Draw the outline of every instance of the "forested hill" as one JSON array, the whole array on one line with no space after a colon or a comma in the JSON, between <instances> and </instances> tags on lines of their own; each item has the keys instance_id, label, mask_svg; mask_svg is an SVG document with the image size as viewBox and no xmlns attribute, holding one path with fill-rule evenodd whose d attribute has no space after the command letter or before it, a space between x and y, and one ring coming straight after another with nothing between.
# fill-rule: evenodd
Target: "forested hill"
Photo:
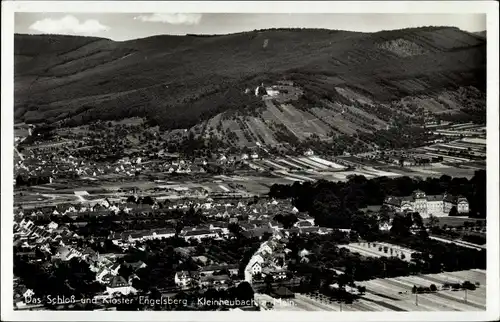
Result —
<instances>
[{"instance_id":1,"label":"forested hill","mask_svg":"<svg viewBox=\"0 0 500 322\"><path fill-rule=\"evenodd\" d=\"M421 95L440 95L442 91L473 87L480 92L485 92L486 54L486 40L482 37L450 27L427 27L422 28L366 33L312 29L276 29L215 36L158 36L121 42L98 38L54 35L15 35L15 121L54 123L58 120L72 120L73 124L83 124L98 120L109 120L135 116L143 117L166 128L188 128L224 112L233 110L246 111L264 107L263 102L243 92L247 88L254 88L262 82L269 84L280 79L292 79L308 93L314 93L317 100L327 99L334 103L341 98L341 88L375 102L386 103L406 97L415 97ZM367 111L368 116L376 112Z\"/></svg>"}]
</instances>

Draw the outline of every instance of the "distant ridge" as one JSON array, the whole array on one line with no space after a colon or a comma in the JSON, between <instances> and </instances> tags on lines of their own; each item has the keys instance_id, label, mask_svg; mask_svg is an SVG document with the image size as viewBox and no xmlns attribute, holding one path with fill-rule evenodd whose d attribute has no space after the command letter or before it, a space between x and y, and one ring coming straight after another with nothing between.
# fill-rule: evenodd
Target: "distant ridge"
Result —
<instances>
[{"instance_id":1,"label":"distant ridge","mask_svg":"<svg viewBox=\"0 0 500 322\"><path fill-rule=\"evenodd\" d=\"M486 30L484 31L477 32L473 33L475 34L486 39L487 38L486 31Z\"/></svg>"},{"instance_id":2,"label":"distant ridge","mask_svg":"<svg viewBox=\"0 0 500 322\"><path fill-rule=\"evenodd\" d=\"M472 87L484 93L486 84L486 39L453 27L423 27L367 33L322 29L269 29L224 35L190 35L184 36L162 35L119 42L103 38L53 35L15 35L15 121L73 124L87 124L97 120L112 120L131 117L144 117L152 124L157 124L165 130L194 127L215 117L222 120L234 113L241 113L264 119L256 123L260 129L269 128L268 135L275 135L276 131L262 114L267 108L263 101L251 94L258 84L270 85L281 79L290 79L305 92L304 98L294 104L312 119L325 112L321 110L307 111L322 105L331 114L338 104L351 105L359 96L364 100L386 105L402 99L412 100L423 95L435 101L427 108L433 112L460 110L466 103L460 99L467 91L445 99L442 93ZM326 135L333 130L353 134L357 131L372 131L371 119L389 107L371 108L365 105L363 112L357 111L355 115L332 116L329 125L319 124L325 128L312 127L308 132ZM233 125L235 131L246 124Z\"/></svg>"}]
</instances>

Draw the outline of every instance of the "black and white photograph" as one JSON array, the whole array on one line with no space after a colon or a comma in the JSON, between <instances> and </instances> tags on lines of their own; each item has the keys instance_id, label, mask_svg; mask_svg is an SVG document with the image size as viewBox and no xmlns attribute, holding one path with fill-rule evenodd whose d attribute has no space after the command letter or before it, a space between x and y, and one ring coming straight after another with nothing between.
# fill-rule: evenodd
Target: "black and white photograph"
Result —
<instances>
[{"instance_id":1,"label":"black and white photograph","mask_svg":"<svg viewBox=\"0 0 500 322\"><path fill-rule=\"evenodd\" d=\"M266 2L252 3L101 2L55 1L5 1L2 10L2 320L30 320L64 317L72 319L104 319L246 320L309 320L339 318L366 320L493 320L499 318L498 109L498 3L477 1L392 4L367 1L356 7L344 2Z\"/></svg>"}]
</instances>

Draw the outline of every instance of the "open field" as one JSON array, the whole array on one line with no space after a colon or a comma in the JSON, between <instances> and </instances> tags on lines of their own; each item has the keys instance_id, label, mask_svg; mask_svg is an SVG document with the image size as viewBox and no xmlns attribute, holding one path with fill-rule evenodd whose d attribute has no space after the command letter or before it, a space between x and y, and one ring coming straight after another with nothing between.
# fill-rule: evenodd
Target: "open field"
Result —
<instances>
[{"instance_id":1,"label":"open field","mask_svg":"<svg viewBox=\"0 0 500 322\"><path fill-rule=\"evenodd\" d=\"M340 304L321 294L300 294L296 293L294 298L281 301L286 305L279 305L280 301L264 294L256 294L256 300L268 301L274 304L274 310L283 311L342 311L346 312L353 311L377 311L381 312L388 311L402 312L413 311L484 311L486 307L486 272L482 270L466 270L468 271L446 272L435 274L408 276L384 279L377 279L355 283L366 287L366 293L351 304ZM474 284L479 283L476 290L462 291L442 290L442 285L446 283L462 283L468 281ZM412 289L414 285L418 287L428 287L432 284L436 285L438 291L433 293L412 294Z\"/></svg>"},{"instance_id":2,"label":"open field","mask_svg":"<svg viewBox=\"0 0 500 322\"><path fill-rule=\"evenodd\" d=\"M387 304L404 311L418 310L425 311L480 311L486 309L486 274L484 270L467 270L469 271L449 272L445 272L438 274L399 277L387 279L378 279L357 283L367 288L367 299L374 299L378 298ZM480 286L476 290L467 292L467 301L465 301L465 291L440 290L442 284L455 282L462 283L469 280L472 283L480 282ZM439 291L435 293L418 294L418 299L411 293L412 285L428 287L432 284L435 284Z\"/></svg>"},{"instance_id":3,"label":"open field","mask_svg":"<svg viewBox=\"0 0 500 322\"><path fill-rule=\"evenodd\" d=\"M296 295L296 298L307 303L316 310L327 311L340 311L342 306L342 311L394 311L398 312L411 311L482 311L486 309L486 274L484 270L467 270L469 271L445 272L437 274L410 276L386 279L378 279L356 283L366 287L367 291L360 299L351 304L341 304L333 302L321 295ZM465 291L440 290L442 284L455 282L462 283L469 280L473 284L478 282L479 286L475 291L467 291L467 300L465 300ZM436 284L439 292L414 295L410 292L414 285L428 287L432 284Z\"/></svg>"},{"instance_id":4,"label":"open field","mask_svg":"<svg viewBox=\"0 0 500 322\"><path fill-rule=\"evenodd\" d=\"M24 189L21 196L19 191L15 195L15 206L22 205L23 207L30 208L44 206L52 206L64 203L72 203L87 202L94 203L104 200L104 198L125 198L129 196L132 189L137 188L141 191L147 191L152 197L160 199L182 197L192 197L196 198L201 197L197 191L202 189L208 192L208 197L212 194L235 194L243 195L266 194L269 190L270 186L275 183L291 183L284 179L256 176L219 176L210 180L204 179L197 181L194 177L188 181L184 180L163 182L154 182L134 179L130 181L115 182L105 181L100 182L99 185L93 186L86 182L80 182L76 181L62 188L58 189L49 184L41 186L35 186ZM84 191L89 195L81 192ZM178 189L182 186L183 189Z\"/></svg>"}]
</instances>

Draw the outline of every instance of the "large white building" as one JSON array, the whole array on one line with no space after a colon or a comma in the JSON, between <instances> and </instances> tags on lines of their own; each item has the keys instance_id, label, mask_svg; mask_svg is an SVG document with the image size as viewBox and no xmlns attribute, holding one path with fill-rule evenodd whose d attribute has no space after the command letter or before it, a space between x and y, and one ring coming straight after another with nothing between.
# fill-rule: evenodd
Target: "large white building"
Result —
<instances>
[{"instance_id":1,"label":"large white building","mask_svg":"<svg viewBox=\"0 0 500 322\"><path fill-rule=\"evenodd\" d=\"M439 217L448 216L451 209L455 206L459 214L465 214L469 212L469 204L466 198L462 197L458 197L458 198L446 193L441 195L426 195L424 191L416 190L411 196L401 197L387 197L384 202L384 204L399 212L411 211L412 212L417 212L424 218L429 217L431 214Z\"/></svg>"}]
</instances>

